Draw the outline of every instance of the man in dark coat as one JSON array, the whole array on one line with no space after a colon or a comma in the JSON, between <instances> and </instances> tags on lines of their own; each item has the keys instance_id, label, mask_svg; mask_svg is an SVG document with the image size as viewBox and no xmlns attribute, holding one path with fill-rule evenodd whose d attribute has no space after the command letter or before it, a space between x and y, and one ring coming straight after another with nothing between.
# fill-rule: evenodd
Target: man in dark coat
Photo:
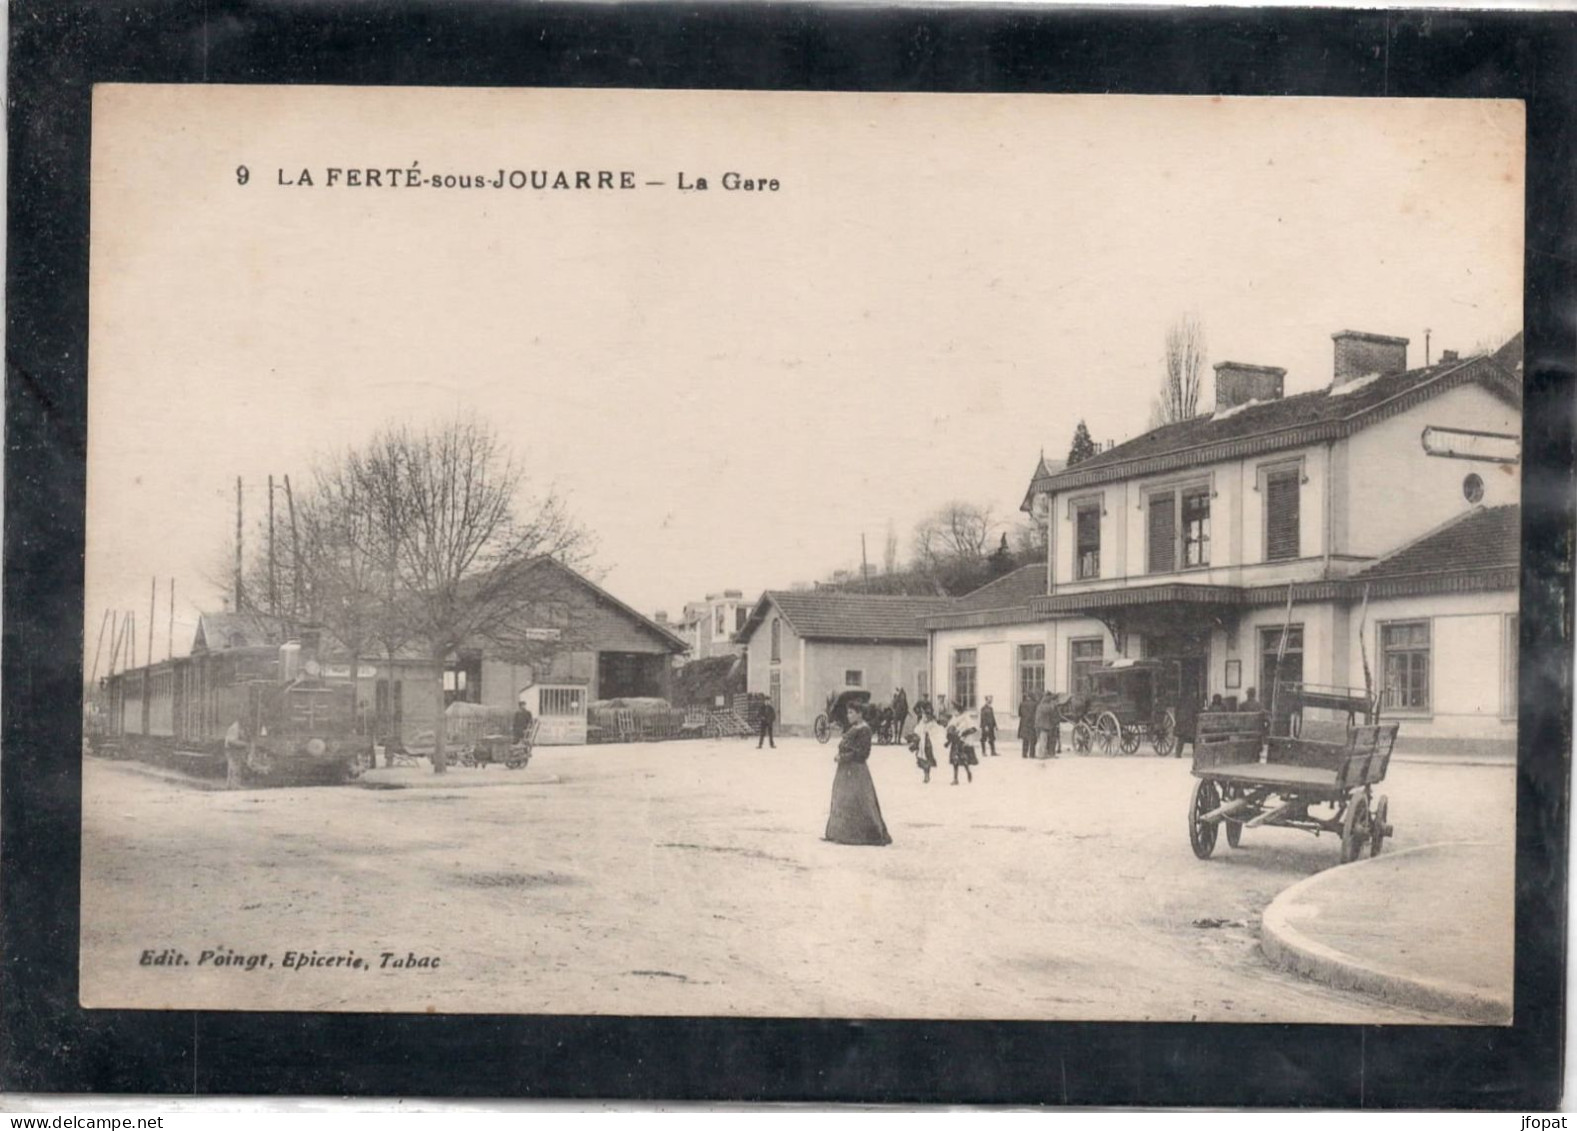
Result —
<instances>
[{"instance_id":1,"label":"man in dark coat","mask_svg":"<svg viewBox=\"0 0 1577 1131\"><path fill-rule=\"evenodd\" d=\"M1040 741L1040 753L1053 758L1060 752L1060 697L1047 692L1036 706L1035 721Z\"/></svg>"},{"instance_id":2,"label":"man in dark coat","mask_svg":"<svg viewBox=\"0 0 1577 1131\"><path fill-rule=\"evenodd\" d=\"M1032 692L1026 692L1019 707L1018 715L1019 721L1018 732L1021 742L1021 758L1030 758L1034 756L1037 736L1035 713L1039 697Z\"/></svg>"},{"instance_id":3,"label":"man in dark coat","mask_svg":"<svg viewBox=\"0 0 1577 1131\"><path fill-rule=\"evenodd\" d=\"M993 696L987 695L979 713L979 724L981 755L986 756L989 748L989 756L997 756L996 741L997 725L993 705Z\"/></svg>"},{"instance_id":4,"label":"man in dark coat","mask_svg":"<svg viewBox=\"0 0 1577 1131\"><path fill-rule=\"evenodd\" d=\"M776 715L775 709L770 699L766 699L761 702L758 715L758 750L762 748L764 743L768 743L775 750L774 726Z\"/></svg>"},{"instance_id":5,"label":"man in dark coat","mask_svg":"<svg viewBox=\"0 0 1577 1131\"><path fill-rule=\"evenodd\" d=\"M518 745L524 741L529 733L534 717L522 701L518 706L513 719L512 736L514 744Z\"/></svg>"}]
</instances>

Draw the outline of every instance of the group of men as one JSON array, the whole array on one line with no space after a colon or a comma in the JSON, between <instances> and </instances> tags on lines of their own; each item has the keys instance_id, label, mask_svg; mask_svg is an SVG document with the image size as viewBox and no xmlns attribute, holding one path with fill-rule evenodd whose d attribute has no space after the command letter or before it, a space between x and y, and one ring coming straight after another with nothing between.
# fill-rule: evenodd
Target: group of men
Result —
<instances>
[{"instance_id":1,"label":"group of men","mask_svg":"<svg viewBox=\"0 0 1577 1131\"><path fill-rule=\"evenodd\" d=\"M1020 705L1018 733L1021 742L1023 758L1059 756L1061 750L1061 729L1064 718L1063 709L1072 697L1067 695L1047 691L1039 694L1027 691ZM996 741L998 729L993 697L987 694L978 712L978 734L981 756L998 756ZM768 698L761 702L758 709L758 750L768 743L775 749L774 730L777 712ZM901 686L893 694L891 709L896 734L902 736L911 710L905 690ZM1265 707L1257 700L1255 689L1250 688L1238 710L1263 712ZM942 718L955 713L945 695L938 695L935 716ZM1210 705L1211 710L1225 710L1221 695L1215 695ZM1191 736L1178 735L1177 751L1179 755L1185 741L1191 741Z\"/></svg>"}]
</instances>

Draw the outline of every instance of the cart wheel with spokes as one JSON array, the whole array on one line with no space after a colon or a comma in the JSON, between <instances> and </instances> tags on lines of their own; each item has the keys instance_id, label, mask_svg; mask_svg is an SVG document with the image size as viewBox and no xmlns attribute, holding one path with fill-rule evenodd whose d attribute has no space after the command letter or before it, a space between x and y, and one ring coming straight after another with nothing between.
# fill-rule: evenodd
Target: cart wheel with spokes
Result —
<instances>
[{"instance_id":1,"label":"cart wheel with spokes","mask_svg":"<svg viewBox=\"0 0 1577 1131\"><path fill-rule=\"evenodd\" d=\"M1137 751L1141 743L1143 735L1138 725L1121 726L1120 733L1120 748L1125 755L1132 755Z\"/></svg>"},{"instance_id":2,"label":"cart wheel with spokes","mask_svg":"<svg viewBox=\"0 0 1577 1131\"><path fill-rule=\"evenodd\" d=\"M1370 853L1371 857L1380 855L1385 839L1392 834L1393 830L1388 821L1388 798L1382 795L1376 803L1371 820L1370 847Z\"/></svg>"},{"instance_id":3,"label":"cart wheel with spokes","mask_svg":"<svg viewBox=\"0 0 1577 1131\"><path fill-rule=\"evenodd\" d=\"M1209 779L1200 779L1194 790L1189 815L1189 835L1191 846L1196 857L1202 860L1207 859L1212 855L1217 840L1218 830L1216 823L1203 821L1202 817L1221 805L1221 792L1216 783Z\"/></svg>"},{"instance_id":4,"label":"cart wheel with spokes","mask_svg":"<svg viewBox=\"0 0 1577 1131\"><path fill-rule=\"evenodd\" d=\"M1371 825L1367 796L1360 791L1350 798L1343 823L1341 838L1341 862L1345 864L1359 860L1371 837Z\"/></svg>"},{"instance_id":5,"label":"cart wheel with spokes","mask_svg":"<svg viewBox=\"0 0 1577 1131\"><path fill-rule=\"evenodd\" d=\"M1161 757L1169 757L1176 748L1176 719L1173 711L1168 709L1157 719L1151 731L1151 742L1156 754Z\"/></svg>"},{"instance_id":6,"label":"cart wheel with spokes","mask_svg":"<svg viewBox=\"0 0 1577 1131\"><path fill-rule=\"evenodd\" d=\"M830 722L826 715L818 715L814 722L814 736L819 743L826 744L830 739L831 731Z\"/></svg>"},{"instance_id":7,"label":"cart wheel with spokes","mask_svg":"<svg viewBox=\"0 0 1577 1131\"><path fill-rule=\"evenodd\" d=\"M1111 756L1122 744L1122 725L1112 712L1103 712L1095 722L1094 747L1101 754Z\"/></svg>"},{"instance_id":8,"label":"cart wheel with spokes","mask_svg":"<svg viewBox=\"0 0 1577 1131\"><path fill-rule=\"evenodd\" d=\"M1092 725L1083 718L1074 723L1072 738L1072 743L1074 751L1081 754L1088 754L1092 746L1094 735Z\"/></svg>"},{"instance_id":9,"label":"cart wheel with spokes","mask_svg":"<svg viewBox=\"0 0 1577 1131\"><path fill-rule=\"evenodd\" d=\"M1226 827L1226 839L1230 848L1237 849L1240 845L1244 824L1243 820L1235 820L1228 818L1223 821ZM1233 786L1223 792L1223 801L1228 802L1236 800L1244 794L1241 788Z\"/></svg>"}]
</instances>

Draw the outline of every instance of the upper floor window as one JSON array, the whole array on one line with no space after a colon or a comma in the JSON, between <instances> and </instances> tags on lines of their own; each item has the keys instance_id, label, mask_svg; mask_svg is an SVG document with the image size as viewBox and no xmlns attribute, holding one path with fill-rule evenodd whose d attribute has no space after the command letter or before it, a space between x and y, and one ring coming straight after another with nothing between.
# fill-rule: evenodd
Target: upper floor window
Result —
<instances>
[{"instance_id":1,"label":"upper floor window","mask_svg":"<svg viewBox=\"0 0 1577 1131\"><path fill-rule=\"evenodd\" d=\"M1266 472L1264 492L1265 524L1265 561L1291 560L1300 557L1300 492L1301 468L1295 466L1275 469Z\"/></svg>"},{"instance_id":2,"label":"upper floor window","mask_svg":"<svg viewBox=\"0 0 1577 1131\"><path fill-rule=\"evenodd\" d=\"M1148 496L1148 537L1147 568L1149 573L1168 573L1181 569L1198 568L1210 565L1210 490L1208 485L1152 492Z\"/></svg>"},{"instance_id":3,"label":"upper floor window","mask_svg":"<svg viewBox=\"0 0 1577 1131\"><path fill-rule=\"evenodd\" d=\"M716 610L714 636L721 637L727 633L727 611L725 607L719 606Z\"/></svg>"},{"instance_id":4,"label":"upper floor window","mask_svg":"<svg viewBox=\"0 0 1577 1131\"><path fill-rule=\"evenodd\" d=\"M845 672L845 686L849 688L863 688L863 671L858 669L847 669Z\"/></svg>"},{"instance_id":5,"label":"upper floor window","mask_svg":"<svg viewBox=\"0 0 1577 1131\"><path fill-rule=\"evenodd\" d=\"M1100 546L1101 534L1100 525L1101 507L1099 502L1078 505L1075 510L1075 578L1079 580L1100 578Z\"/></svg>"},{"instance_id":6,"label":"upper floor window","mask_svg":"<svg viewBox=\"0 0 1577 1131\"><path fill-rule=\"evenodd\" d=\"M770 660L775 661L781 661L781 621L775 617L771 622L770 635Z\"/></svg>"},{"instance_id":7,"label":"upper floor window","mask_svg":"<svg viewBox=\"0 0 1577 1131\"><path fill-rule=\"evenodd\" d=\"M748 610L743 606L737 606L735 612L735 633L739 632L743 630L748 618Z\"/></svg>"}]
</instances>

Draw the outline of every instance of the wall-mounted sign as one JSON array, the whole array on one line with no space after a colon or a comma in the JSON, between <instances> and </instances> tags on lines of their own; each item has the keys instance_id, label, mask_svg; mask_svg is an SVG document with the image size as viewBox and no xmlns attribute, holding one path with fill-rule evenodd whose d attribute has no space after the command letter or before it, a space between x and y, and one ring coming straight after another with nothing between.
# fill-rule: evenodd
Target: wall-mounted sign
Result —
<instances>
[{"instance_id":1,"label":"wall-mounted sign","mask_svg":"<svg viewBox=\"0 0 1577 1131\"><path fill-rule=\"evenodd\" d=\"M1429 426L1422 431L1422 445L1425 452L1433 456L1499 463L1516 463L1520 461L1520 437L1508 434Z\"/></svg>"},{"instance_id":2,"label":"wall-mounted sign","mask_svg":"<svg viewBox=\"0 0 1577 1131\"><path fill-rule=\"evenodd\" d=\"M556 628L526 628L525 637L530 640L547 641L556 641L561 639L563 630Z\"/></svg>"},{"instance_id":3,"label":"wall-mounted sign","mask_svg":"<svg viewBox=\"0 0 1577 1131\"><path fill-rule=\"evenodd\" d=\"M350 667L349 663L339 664L330 663L322 665L322 674L325 678L350 679ZM379 672L375 665L361 664L358 668L358 678L367 679L375 678Z\"/></svg>"}]
</instances>

